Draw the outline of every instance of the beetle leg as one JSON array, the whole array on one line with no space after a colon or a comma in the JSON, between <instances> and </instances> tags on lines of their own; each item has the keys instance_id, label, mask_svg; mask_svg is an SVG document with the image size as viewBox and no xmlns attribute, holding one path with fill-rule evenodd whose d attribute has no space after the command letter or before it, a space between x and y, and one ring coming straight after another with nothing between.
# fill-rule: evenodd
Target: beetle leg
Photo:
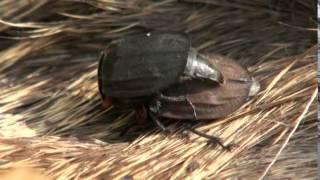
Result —
<instances>
[{"instance_id":1,"label":"beetle leg","mask_svg":"<svg viewBox=\"0 0 320 180\"><path fill-rule=\"evenodd\" d=\"M211 136L196 130L190 127L186 128L193 133L198 135L199 136L206 138L212 143L214 144L218 144L224 149L230 151L231 149L231 145L226 146L222 143L220 138L213 136ZM163 100L172 101L174 102L185 101L190 105L193 111L193 113L195 120L198 120L197 115L195 108L195 107L191 101L186 97L174 97L166 96L162 94L160 94L160 98Z\"/></svg>"},{"instance_id":2,"label":"beetle leg","mask_svg":"<svg viewBox=\"0 0 320 180\"><path fill-rule=\"evenodd\" d=\"M232 145L225 145L222 143L220 138L218 137L208 135L202 132L196 130L192 128L188 127L188 130L195 134L196 134L201 137L203 137L209 140L209 143L217 144L221 146L224 149L228 151L231 151Z\"/></svg>"},{"instance_id":3,"label":"beetle leg","mask_svg":"<svg viewBox=\"0 0 320 180\"><path fill-rule=\"evenodd\" d=\"M191 101L186 97L186 101L191 107L193 111L193 113L195 120L198 120L197 115L195 108L195 107Z\"/></svg>"},{"instance_id":4,"label":"beetle leg","mask_svg":"<svg viewBox=\"0 0 320 180\"><path fill-rule=\"evenodd\" d=\"M161 128L162 130L167 132L168 131L166 127L164 126L162 122L160 122L158 118L151 112L149 112L149 115L151 119L155 122L157 126Z\"/></svg>"},{"instance_id":5,"label":"beetle leg","mask_svg":"<svg viewBox=\"0 0 320 180\"><path fill-rule=\"evenodd\" d=\"M148 114L152 121L155 122L156 125L165 132L167 132L168 134L169 131L165 126L159 119L159 117L158 119L160 111L161 103L161 102L157 100L154 100L153 104L149 106L149 109Z\"/></svg>"}]
</instances>

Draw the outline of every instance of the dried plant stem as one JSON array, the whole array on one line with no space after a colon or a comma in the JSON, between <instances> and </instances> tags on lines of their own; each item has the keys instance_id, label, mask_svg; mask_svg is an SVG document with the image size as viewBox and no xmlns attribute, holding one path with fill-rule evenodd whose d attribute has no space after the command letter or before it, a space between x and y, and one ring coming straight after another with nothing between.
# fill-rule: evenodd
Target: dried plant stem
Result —
<instances>
[{"instance_id":1,"label":"dried plant stem","mask_svg":"<svg viewBox=\"0 0 320 180\"><path fill-rule=\"evenodd\" d=\"M293 128L290 132L288 136L286 138L283 144L272 161L268 166L259 179L260 180L264 179L264 178L271 168L272 166L276 161L281 154L281 153L288 143L290 139L296 131L299 126L299 125L308 111L312 103L316 98L318 91L318 89L316 88L313 93L308 102L304 108L302 113L299 116L295 122L296 122L295 126Z\"/></svg>"}]
</instances>

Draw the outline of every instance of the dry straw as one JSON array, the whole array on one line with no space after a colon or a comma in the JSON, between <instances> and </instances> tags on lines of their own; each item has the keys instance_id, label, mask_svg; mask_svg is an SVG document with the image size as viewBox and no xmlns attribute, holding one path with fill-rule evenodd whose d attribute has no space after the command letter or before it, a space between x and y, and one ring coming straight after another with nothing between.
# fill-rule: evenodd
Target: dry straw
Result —
<instances>
[{"instance_id":1,"label":"dry straw","mask_svg":"<svg viewBox=\"0 0 320 180\"><path fill-rule=\"evenodd\" d=\"M217 0L155 1L138 0L128 1L91 0L87 1L70 0L50 1L20 1L2 0L0 6L0 172L5 172L15 167L32 167L42 169L45 174L57 179L192 179L231 179L235 178L252 179L315 179L317 174L317 153L316 148L317 128L315 99L317 94L315 28L315 3L300 0L290 1L221 1ZM225 143L234 143L238 146L231 152L222 151L219 147L208 147L205 139L190 134L190 139L182 138L183 125L178 122L172 122L167 126L177 132L167 136L157 129L139 130L134 127L121 137L121 132L129 125L133 125L132 118L133 112L111 108L103 109L97 92L96 75L96 58L100 50L114 40L124 35L148 30L183 31L191 33L193 46L204 53L213 52L235 58L239 62L247 66L252 73L262 83L262 90L258 95L230 116L204 124L198 124L196 129L221 137Z\"/></svg>"}]
</instances>

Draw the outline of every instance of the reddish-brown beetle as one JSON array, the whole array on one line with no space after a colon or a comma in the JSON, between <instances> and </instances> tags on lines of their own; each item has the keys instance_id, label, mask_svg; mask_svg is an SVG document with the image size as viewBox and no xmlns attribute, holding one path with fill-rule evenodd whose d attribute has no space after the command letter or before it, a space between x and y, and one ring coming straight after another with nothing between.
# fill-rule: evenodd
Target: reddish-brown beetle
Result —
<instances>
[{"instance_id":1,"label":"reddish-brown beetle","mask_svg":"<svg viewBox=\"0 0 320 180\"><path fill-rule=\"evenodd\" d=\"M211 63L215 65L222 74L225 80L223 83L214 85L212 84L197 80L186 80L178 83L162 92L163 98L156 98L152 106L150 106L150 110L162 117L177 119L195 119L195 112L198 120L207 120L225 117L236 110L248 100L252 96L256 95L260 87L258 82L251 77L247 71L231 59L217 55L210 55L208 58Z\"/></svg>"},{"instance_id":2,"label":"reddish-brown beetle","mask_svg":"<svg viewBox=\"0 0 320 180\"><path fill-rule=\"evenodd\" d=\"M211 55L206 58L222 73L224 80L223 84L214 84L196 80L186 80L178 83L162 92L161 97L155 98L153 102L149 107L149 111L151 112L151 116L156 122L158 117L164 117L172 119L206 120L210 120L225 117L239 108L251 97L257 94L260 88L259 84L253 77L249 75L248 71L231 59L217 55ZM197 131L190 129L193 132L199 135L204 136L225 148L229 148L221 143L218 138L209 136ZM160 127L164 128L161 124Z\"/></svg>"}]
</instances>

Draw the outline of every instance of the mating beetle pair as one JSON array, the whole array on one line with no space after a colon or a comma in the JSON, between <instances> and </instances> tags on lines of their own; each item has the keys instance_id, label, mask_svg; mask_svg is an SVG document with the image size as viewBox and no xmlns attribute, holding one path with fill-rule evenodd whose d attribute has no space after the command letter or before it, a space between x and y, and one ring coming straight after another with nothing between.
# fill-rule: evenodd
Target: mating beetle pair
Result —
<instances>
[{"instance_id":1,"label":"mating beetle pair","mask_svg":"<svg viewBox=\"0 0 320 180\"><path fill-rule=\"evenodd\" d=\"M104 105L108 106L112 104L122 106L127 106L143 108L142 112L146 112L161 128L166 129L158 120L159 117L165 117L175 119L209 120L216 118L224 117L237 109L247 101L248 97L255 95L259 89L259 84L249 75L247 71L233 61L221 56L213 55L205 57L192 50L190 40L188 36L184 34L172 33L150 33L127 36L123 38L109 49L102 52L99 57L98 78L98 83L99 89ZM191 131L207 138L227 149L216 137L209 136L190 128Z\"/></svg>"}]
</instances>

